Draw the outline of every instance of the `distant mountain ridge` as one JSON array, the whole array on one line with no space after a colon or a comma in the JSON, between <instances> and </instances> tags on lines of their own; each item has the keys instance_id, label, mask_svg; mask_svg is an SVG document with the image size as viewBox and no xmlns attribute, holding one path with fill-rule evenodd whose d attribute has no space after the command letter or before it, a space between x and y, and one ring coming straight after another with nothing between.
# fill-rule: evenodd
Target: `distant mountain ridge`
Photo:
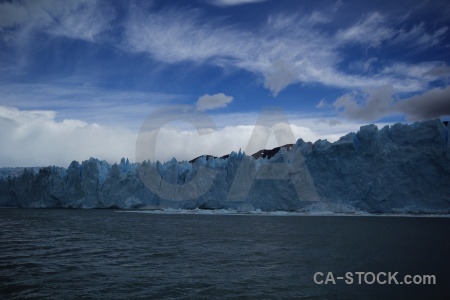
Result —
<instances>
[{"instance_id":1,"label":"distant mountain ridge","mask_svg":"<svg viewBox=\"0 0 450 300\"><path fill-rule=\"evenodd\" d=\"M81 163L73 161L68 168L52 167L40 168L38 172L33 169L25 169L21 175L16 170L0 179L0 207L28 207L95 208L181 208L224 209L276 211L355 212L359 211L381 213L450 213L450 156L449 125L436 120L429 120L408 125L399 123L379 129L374 125L362 126L358 132L347 134L332 144L323 139L312 143L299 139L295 144L259 151L250 156L240 151L221 158L204 156L188 161L177 162L175 158L165 163L155 162L131 163L123 158L120 163L111 165L104 161L92 158ZM202 166L214 171L214 176L200 179L197 184L204 184L210 177L213 185L204 193L183 195L174 200L162 197L162 190L151 190L146 187L139 176L140 171L154 171L157 177L153 178L156 189L163 189L162 181L180 186L191 185L193 193L202 187L192 184ZM286 179L258 179L256 175L270 164L286 163L280 172L285 172ZM238 186L249 187L249 192L241 202L228 197L240 170L245 170L237 180Z\"/></svg>"},{"instance_id":2,"label":"distant mountain ridge","mask_svg":"<svg viewBox=\"0 0 450 300\"><path fill-rule=\"evenodd\" d=\"M29 168L21 167L3 167L5 168L0 168L0 179L5 178L6 178L9 176L16 177L22 175L25 169L30 169L37 173L41 167L27 167Z\"/></svg>"},{"instance_id":3,"label":"distant mountain ridge","mask_svg":"<svg viewBox=\"0 0 450 300\"><path fill-rule=\"evenodd\" d=\"M269 150L265 149L259 151L251 155L253 158L257 159L261 157L270 159L271 158L282 148L286 148L287 151L289 151L293 145L294 144L285 144L287 145L280 146ZM197 160L203 157L205 157L207 160L211 159L215 159L219 158L224 159L229 157L229 154L218 157L211 155L202 155L195 158L188 162L193 163Z\"/></svg>"}]
</instances>

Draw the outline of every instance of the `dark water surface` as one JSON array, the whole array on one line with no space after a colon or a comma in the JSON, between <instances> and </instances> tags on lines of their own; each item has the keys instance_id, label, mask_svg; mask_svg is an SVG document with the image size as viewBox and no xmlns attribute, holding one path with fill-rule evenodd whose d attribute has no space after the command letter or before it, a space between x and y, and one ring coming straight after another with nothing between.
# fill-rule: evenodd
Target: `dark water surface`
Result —
<instances>
[{"instance_id":1,"label":"dark water surface","mask_svg":"<svg viewBox=\"0 0 450 300\"><path fill-rule=\"evenodd\" d=\"M238 298L269 299L450 299L450 218L291 216L158 214L127 213L105 210L0 209L0 298L109 299L147 298L160 299L233 299ZM437 285L412 285L348 284L338 279L336 284L318 285L313 282L313 274L319 271L324 273L331 272L336 276L344 276L345 272L399 272L398 279L402 280L404 275L429 274L436 276Z\"/></svg>"}]
</instances>

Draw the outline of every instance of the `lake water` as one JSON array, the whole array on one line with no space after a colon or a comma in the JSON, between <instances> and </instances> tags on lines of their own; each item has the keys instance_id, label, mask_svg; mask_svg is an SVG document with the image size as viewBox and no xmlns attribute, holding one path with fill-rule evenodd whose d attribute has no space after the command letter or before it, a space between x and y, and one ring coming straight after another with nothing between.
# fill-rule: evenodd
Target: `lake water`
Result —
<instances>
[{"instance_id":1,"label":"lake water","mask_svg":"<svg viewBox=\"0 0 450 300\"><path fill-rule=\"evenodd\" d=\"M234 299L239 298L266 299L450 299L450 218L344 216L304 216L179 214L119 212L114 210L28 209L0 209L0 299L48 298L61 299L123 299L127 298L180 299ZM314 284L313 276L317 272L333 272L334 276L342 276L347 272L399 272L397 278L401 281L404 275L436 275L436 285L399 285L357 283L347 284L342 280L327 284Z\"/></svg>"}]
</instances>

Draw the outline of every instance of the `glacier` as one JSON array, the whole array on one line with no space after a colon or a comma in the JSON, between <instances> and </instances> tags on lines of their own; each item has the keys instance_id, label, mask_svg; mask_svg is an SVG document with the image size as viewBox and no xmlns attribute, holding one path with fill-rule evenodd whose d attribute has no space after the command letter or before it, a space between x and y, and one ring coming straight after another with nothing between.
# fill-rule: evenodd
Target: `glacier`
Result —
<instances>
[{"instance_id":1,"label":"glacier","mask_svg":"<svg viewBox=\"0 0 450 300\"><path fill-rule=\"evenodd\" d=\"M52 166L40 168L0 168L0 207L45 208L56 208L195 209L250 211L259 210L269 212L286 211L309 212L357 213L450 214L450 154L449 125L436 120L427 120L408 125L399 123L379 129L374 124L361 127L358 132L348 134L333 143L321 139L313 143L299 139L295 144L270 150L263 150L250 156L240 151L223 157L203 156L189 162L173 159L164 163L145 161L141 163L130 163L126 158L115 164L93 158L80 162L74 161L66 168ZM272 169L284 174L278 179L265 179L257 174L267 173L267 166L279 165L284 162L283 169ZM173 197L166 197L168 185L173 190L187 185L189 192ZM249 189L239 201L230 196L230 189ZM202 168L214 171L214 177L210 172L207 179L197 175ZM199 192L207 182L211 183L203 194ZM144 180L150 180L154 189L149 189ZM143 180L146 174L155 174ZM267 157L264 152L272 154Z\"/></svg>"}]
</instances>

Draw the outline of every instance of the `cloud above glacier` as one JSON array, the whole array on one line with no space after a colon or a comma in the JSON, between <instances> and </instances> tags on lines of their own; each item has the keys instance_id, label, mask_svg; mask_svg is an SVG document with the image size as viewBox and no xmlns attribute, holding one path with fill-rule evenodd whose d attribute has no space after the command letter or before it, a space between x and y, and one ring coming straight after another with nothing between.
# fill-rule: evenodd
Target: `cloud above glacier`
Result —
<instances>
[{"instance_id":1,"label":"cloud above glacier","mask_svg":"<svg viewBox=\"0 0 450 300\"><path fill-rule=\"evenodd\" d=\"M0 106L0 138L2 145L0 152L0 163L2 167L9 166L38 166L53 165L66 166L73 160L84 160L90 157L97 157L107 160L116 161L125 155L132 155L135 135L127 129L116 127L107 127L96 124L89 124L81 120L67 119L60 122L55 121L56 113L52 111L25 111L10 107Z\"/></svg>"},{"instance_id":2,"label":"cloud above glacier","mask_svg":"<svg viewBox=\"0 0 450 300\"><path fill-rule=\"evenodd\" d=\"M21 110L11 107L0 106L0 139L2 143L0 150L0 167L25 166L37 166L56 165L66 167L73 160L81 161L93 157L106 160L112 163L119 161L121 157L128 157L131 161L135 161L135 147L137 136L137 132L118 126L104 126L77 119L65 119L57 122L57 114L53 111L33 111ZM221 156L240 149L244 151L248 146L257 118L257 114L226 115L215 117L218 130L209 130L208 134L200 135L189 123L182 126L163 126L159 132L156 145L156 159L166 161L174 157L180 160L189 160L203 154ZM315 141L319 139L337 140L341 136L349 132L358 130L362 123L344 123L335 119L325 119L309 118L305 116L288 116L291 128L296 139L301 138L306 141ZM273 148L279 146L273 132L265 148ZM266 143L257 139L256 143Z\"/></svg>"},{"instance_id":3,"label":"cloud above glacier","mask_svg":"<svg viewBox=\"0 0 450 300\"><path fill-rule=\"evenodd\" d=\"M120 126L133 130L138 129L145 117L150 113L159 107L178 101L184 101L187 97L182 95L139 91L133 91L117 89L109 89L94 87L87 85L61 84L60 85L50 84L0 84L0 105L12 107L15 107L21 110L36 111L50 111L57 112L56 121L61 121L65 119L79 119L89 123L95 123L107 126Z\"/></svg>"}]
</instances>

